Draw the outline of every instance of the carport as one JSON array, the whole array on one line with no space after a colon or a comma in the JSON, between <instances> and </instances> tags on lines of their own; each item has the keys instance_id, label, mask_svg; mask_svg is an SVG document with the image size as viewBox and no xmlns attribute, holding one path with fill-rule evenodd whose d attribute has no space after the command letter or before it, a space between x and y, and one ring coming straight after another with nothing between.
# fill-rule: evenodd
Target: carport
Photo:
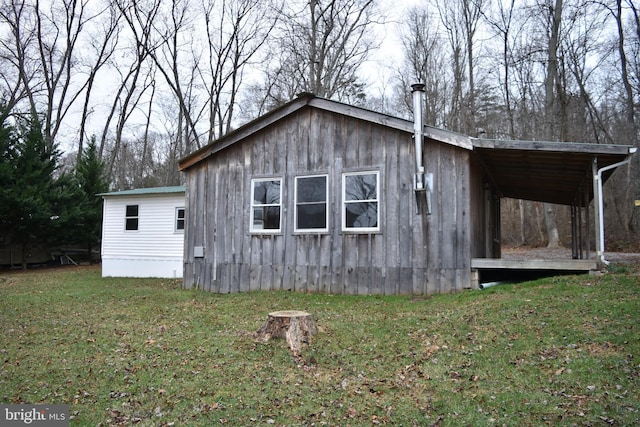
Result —
<instances>
[{"instance_id":1,"label":"carport","mask_svg":"<svg viewBox=\"0 0 640 427\"><path fill-rule=\"evenodd\" d=\"M537 201L571 206L572 222L572 260L530 260L472 259L471 267L477 277L479 271L506 269L521 270L525 269L540 270L568 271L572 272L597 270L604 262L603 199L603 184L612 174L616 168L629 162L638 148L632 146L578 143L473 139L473 149L500 197ZM592 244L594 238L597 258L592 259L589 249ZM596 230L591 230L591 213ZM593 213L588 209L593 199Z\"/></svg>"}]
</instances>

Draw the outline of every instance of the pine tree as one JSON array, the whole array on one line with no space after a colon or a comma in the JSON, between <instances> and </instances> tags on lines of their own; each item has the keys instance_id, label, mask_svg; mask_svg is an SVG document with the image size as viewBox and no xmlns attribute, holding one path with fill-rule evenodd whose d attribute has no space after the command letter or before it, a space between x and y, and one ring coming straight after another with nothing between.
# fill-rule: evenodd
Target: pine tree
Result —
<instances>
[{"instance_id":1,"label":"pine tree","mask_svg":"<svg viewBox=\"0 0 640 427\"><path fill-rule=\"evenodd\" d=\"M60 154L56 147L50 147L45 143L40 122L36 114L33 114L30 120L21 123L19 135L15 143L15 157L12 161L14 174L11 186L7 189L10 214L7 219L11 244L20 246L22 250L22 266L26 269L30 250L39 245L50 245L56 238L56 233L52 232L55 226L54 222L59 218L56 201L58 195L54 173L57 169L57 164Z\"/></svg>"},{"instance_id":2,"label":"pine tree","mask_svg":"<svg viewBox=\"0 0 640 427\"><path fill-rule=\"evenodd\" d=\"M11 126L5 123L6 117L4 105L0 105L0 244L4 245L9 244L9 235L13 224L12 219L15 214L14 204L15 204L13 191L15 187L15 179L14 162L17 156L16 147L15 129Z\"/></svg>"},{"instance_id":3,"label":"pine tree","mask_svg":"<svg viewBox=\"0 0 640 427\"><path fill-rule=\"evenodd\" d=\"M103 162L99 159L95 137L92 137L90 142L83 152L77 163L75 176L79 189L79 200L77 204L78 219L77 232L78 241L85 245L88 251L89 260L91 260L92 248L99 243L101 236L102 214L102 199L97 195L108 191L109 184L105 178Z\"/></svg>"}]
</instances>

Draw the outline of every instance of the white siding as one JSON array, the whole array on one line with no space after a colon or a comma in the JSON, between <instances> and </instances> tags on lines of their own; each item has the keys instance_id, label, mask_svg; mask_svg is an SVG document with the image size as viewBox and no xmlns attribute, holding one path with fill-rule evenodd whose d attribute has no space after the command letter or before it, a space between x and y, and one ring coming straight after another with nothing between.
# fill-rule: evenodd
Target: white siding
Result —
<instances>
[{"instance_id":1,"label":"white siding","mask_svg":"<svg viewBox=\"0 0 640 427\"><path fill-rule=\"evenodd\" d=\"M129 277L182 277L183 263L184 230L175 231L176 208L185 206L185 194L175 194L132 195L122 196L105 196L104 201L104 209L102 239L102 276ZM126 205L139 205L138 216L138 231L125 231L125 215Z\"/></svg>"}]
</instances>

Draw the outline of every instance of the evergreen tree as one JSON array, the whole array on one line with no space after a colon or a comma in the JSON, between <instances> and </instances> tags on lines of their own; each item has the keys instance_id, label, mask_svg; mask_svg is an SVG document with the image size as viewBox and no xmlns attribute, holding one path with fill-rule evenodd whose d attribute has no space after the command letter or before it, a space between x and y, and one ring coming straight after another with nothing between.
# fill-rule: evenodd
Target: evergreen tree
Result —
<instances>
[{"instance_id":1,"label":"evergreen tree","mask_svg":"<svg viewBox=\"0 0 640 427\"><path fill-rule=\"evenodd\" d=\"M72 244L82 244L88 249L90 261L92 249L100 242L102 214L102 200L97 194L108 191L108 184L104 176L94 137L78 161L75 174L57 173L60 153L57 149L46 144L38 117L34 114L30 119L20 122L17 129L7 124L0 105L0 125L0 244L8 244L21 251L21 264L26 269L31 250L37 246L56 247Z\"/></svg>"},{"instance_id":2,"label":"evergreen tree","mask_svg":"<svg viewBox=\"0 0 640 427\"><path fill-rule=\"evenodd\" d=\"M91 255L93 247L99 243L101 236L102 214L102 199L97 195L108 191L109 184L105 178L104 169L104 165L98 155L98 150L94 136L80 157L77 162L75 178L79 188L79 199L77 203L78 222L76 227L78 242L85 244L88 251L89 260L91 260Z\"/></svg>"},{"instance_id":3,"label":"evergreen tree","mask_svg":"<svg viewBox=\"0 0 640 427\"><path fill-rule=\"evenodd\" d=\"M46 244L52 241L53 236L51 232L52 221L56 220L58 216L53 210L52 201L54 193L54 182L53 175L57 168L59 153L54 147L49 148L45 142L40 121L36 114L32 114L31 119L22 124L20 132L20 139L17 145L18 155L15 163L16 180L14 195L16 202L16 213L20 216L14 229L13 242L20 244L22 248L22 266L26 268L30 249L40 244Z\"/></svg>"},{"instance_id":4,"label":"evergreen tree","mask_svg":"<svg viewBox=\"0 0 640 427\"><path fill-rule=\"evenodd\" d=\"M14 215L14 208L15 202L13 196L15 185L14 161L17 156L15 144L16 142L14 127L5 124L7 116L5 113L6 109L4 105L0 105L0 244L4 245L9 243L9 233L12 227L12 223L11 219Z\"/></svg>"},{"instance_id":5,"label":"evergreen tree","mask_svg":"<svg viewBox=\"0 0 640 427\"><path fill-rule=\"evenodd\" d=\"M38 245L49 245L56 239L56 233L52 232L55 227L55 221L60 218L56 198L59 194L54 176L60 154L56 147L50 147L45 143L40 122L36 114L32 114L31 119L22 123L20 127L20 133L15 143L15 157L12 161L13 165L13 184L8 187L6 192L9 213L6 218L10 243L21 247L22 253L22 267L26 268L30 250Z\"/></svg>"}]
</instances>

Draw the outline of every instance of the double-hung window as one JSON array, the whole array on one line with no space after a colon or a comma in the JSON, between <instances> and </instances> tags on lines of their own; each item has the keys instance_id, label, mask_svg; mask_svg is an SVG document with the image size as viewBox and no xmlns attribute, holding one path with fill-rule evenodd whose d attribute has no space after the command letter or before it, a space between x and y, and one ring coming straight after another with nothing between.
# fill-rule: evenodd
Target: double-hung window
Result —
<instances>
[{"instance_id":1,"label":"double-hung window","mask_svg":"<svg viewBox=\"0 0 640 427\"><path fill-rule=\"evenodd\" d=\"M130 231L134 231L138 230L139 214L139 205L126 205L125 218L125 230Z\"/></svg>"},{"instance_id":2,"label":"double-hung window","mask_svg":"<svg viewBox=\"0 0 640 427\"><path fill-rule=\"evenodd\" d=\"M282 178L261 178L252 180L251 189L251 209L250 216L251 232L262 233L275 233L280 232L281 228L282 196Z\"/></svg>"},{"instance_id":3,"label":"double-hung window","mask_svg":"<svg viewBox=\"0 0 640 427\"><path fill-rule=\"evenodd\" d=\"M380 193L379 184L379 172L375 171L369 171L365 172L358 172L344 173L342 179L342 231L365 232L370 232L379 231L379 221L380 217L379 200Z\"/></svg>"},{"instance_id":4,"label":"double-hung window","mask_svg":"<svg viewBox=\"0 0 640 427\"><path fill-rule=\"evenodd\" d=\"M178 232L184 231L185 227L185 208L183 207L178 207L177 209L176 207L175 224L175 231Z\"/></svg>"},{"instance_id":5,"label":"double-hung window","mask_svg":"<svg viewBox=\"0 0 640 427\"><path fill-rule=\"evenodd\" d=\"M299 176L295 178L295 232L324 232L328 231L328 175L313 175L311 176Z\"/></svg>"}]
</instances>

